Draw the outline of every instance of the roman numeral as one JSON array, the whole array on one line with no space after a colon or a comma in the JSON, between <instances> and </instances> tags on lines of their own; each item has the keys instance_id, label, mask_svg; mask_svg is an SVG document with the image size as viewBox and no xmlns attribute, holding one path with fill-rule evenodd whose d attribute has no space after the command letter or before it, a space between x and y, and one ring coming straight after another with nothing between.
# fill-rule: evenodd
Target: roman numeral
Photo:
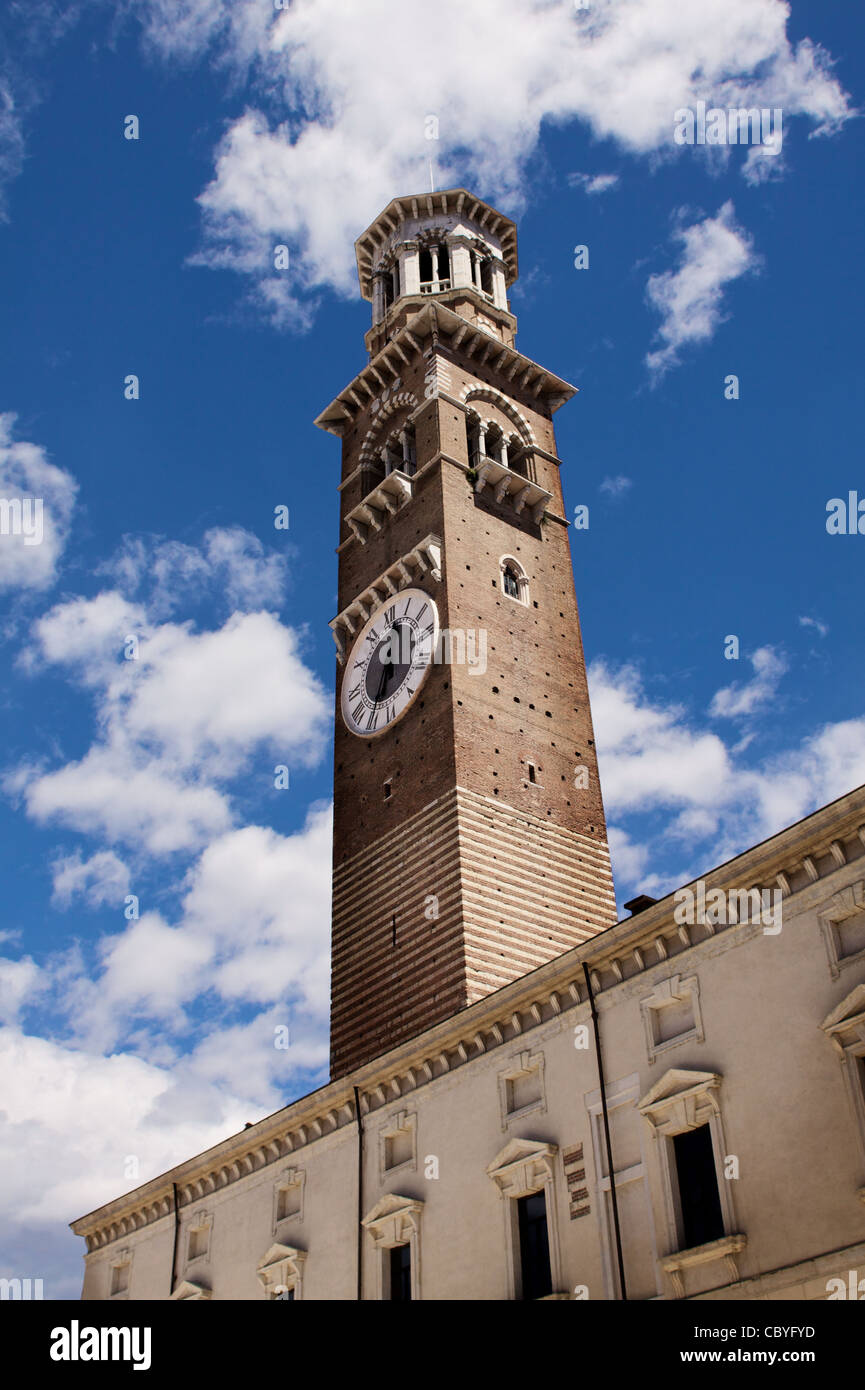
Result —
<instances>
[{"instance_id":1,"label":"roman numeral","mask_svg":"<svg viewBox=\"0 0 865 1390\"><path fill-rule=\"evenodd\" d=\"M421 640L428 635L432 634L434 625L431 621L425 628L418 633L418 639Z\"/></svg>"},{"instance_id":2,"label":"roman numeral","mask_svg":"<svg viewBox=\"0 0 865 1390\"><path fill-rule=\"evenodd\" d=\"M367 720L366 729L367 732L371 731L375 731L378 717L378 709L376 705L370 713Z\"/></svg>"},{"instance_id":3,"label":"roman numeral","mask_svg":"<svg viewBox=\"0 0 865 1390\"><path fill-rule=\"evenodd\" d=\"M348 699L351 700L357 699L360 694L361 688L361 684L359 681L348 693Z\"/></svg>"},{"instance_id":4,"label":"roman numeral","mask_svg":"<svg viewBox=\"0 0 865 1390\"><path fill-rule=\"evenodd\" d=\"M379 640L379 633L373 628L367 635L366 640L376 642Z\"/></svg>"},{"instance_id":5,"label":"roman numeral","mask_svg":"<svg viewBox=\"0 0 865 1390\"><path fill-rule=\"evenodd\" d=\"M385 611L385 622L389 625L393 625L396 619L396 613L395 604Z\"/></svg>"},{"instance_id":6,"label":"roman numeral","mask_svg":"<svg viewBox=\"0 0 865 1390\"><path fill-rule=\"evenodd\" d=\"M362 702L359 702L351 711L351 716L355 723L359 723L364 710L364 706Z\"/></svg>"}]
</instances>

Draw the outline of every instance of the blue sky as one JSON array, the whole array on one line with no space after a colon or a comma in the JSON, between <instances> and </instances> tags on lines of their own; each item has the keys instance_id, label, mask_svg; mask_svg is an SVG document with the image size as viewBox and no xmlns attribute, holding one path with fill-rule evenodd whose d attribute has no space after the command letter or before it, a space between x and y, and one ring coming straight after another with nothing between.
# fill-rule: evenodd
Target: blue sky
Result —
<instances>
[{"instance_id":1,"label":"blue sky","mask_svg":"<svg viewBox=\"0 0 865 1390\"><path fill-rule=\"evenodd\" d=\"M77 1297L80 1250L65 1223L326 1079L332 706L339 445L311 421L362 366L369 310L354 286L352 240L393 196L425 189L432 157L439 186L468 185L518 220L521 279L511 292L522 351L581 388L556 421L567 508L588 504L591 526L571 539L619 899L669 890L865 780L861 604L864 538L826 534L826 502L865 487L858 427L862 413L861 98L863 16L841 0L785 7L776 0L705 0L691 13L672 0L600 0L584 9L560 0L440 0L434 24L421 0L309 0L281 10L262 0L152 0L126 7L93 1L51 10L12 5L0 49L0 288L6 329L0 348L0 495L45 498L42 545L0 535L3 747L0 840L4 908L0 940L1 1275L44 1278L47 1296ZM697 102L783 108L783 145L778 155L673 144L673 111ZM272 247L290 246L290 271L272 271ZM275 765L290 767L290 789L274 789ZM139 116L140 139L123 139L126 115ZM426 115L439 116L439 141L423 138ZM140 377L140 399L123 398L127 374ZM127 636L140 638L138 661L122 659ZM277 506L290 507L289 531L273 528ZM574 269L574 246L589 247L589 269ZM739 377L739 400L724 399L727 375ZM739 660L724 659L727 635L739 637ZM286 1025L292 1045L274 1049L274 1028Z\"/></svg>"}]
</instances>

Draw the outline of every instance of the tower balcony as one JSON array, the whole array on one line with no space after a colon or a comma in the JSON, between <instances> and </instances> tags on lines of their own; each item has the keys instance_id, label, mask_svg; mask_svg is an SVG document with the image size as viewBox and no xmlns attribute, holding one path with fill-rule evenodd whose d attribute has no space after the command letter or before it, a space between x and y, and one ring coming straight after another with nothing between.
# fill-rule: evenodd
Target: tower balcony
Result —
<instances>
[{"instance_id":1,"label":"tower balcony","mask_svg":"<svg viewBox=\"0 0 865 1390\"><path fill-rule=\"evenodd\" d=\"M511 499L515 513L519 515L527 506L534 521L539 522L552 499L552 494L521 474L492 458L481 455L476 466L477 478L474 485L476 493L480 493L486 485L492 486L497 504L506 498Z\"/></svg>"},{"instance_id":2,"label":"tower balcony","mask_svg":"<svg viewBox=\"0 0 865 1390\"><path fill-rule=\"evenodd\" d=\"M353 508L346 515L345 519L357 540L364 545L373 531L378 533L387 517L393 515L410 500L413 494L414 481L412 476L400 469L393 469Z\"/></svg>"}]
</instances>

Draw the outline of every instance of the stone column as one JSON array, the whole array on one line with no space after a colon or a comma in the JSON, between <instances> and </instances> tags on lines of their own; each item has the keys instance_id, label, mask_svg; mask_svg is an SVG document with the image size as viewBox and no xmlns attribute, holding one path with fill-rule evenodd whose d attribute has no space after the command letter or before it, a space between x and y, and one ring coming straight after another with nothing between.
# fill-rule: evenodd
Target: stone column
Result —
<instances>
[{"instance_id":1,"label":"stone column","mask_svg":"<svg viewBox=\"0 0 865 1390\"><path fill-rule=\"evenodd\" d=\"M507 310L507 295L505 269L502 262L497 259L492 262L493 292L493 300L495 305L502 309Z\"/></svg>"},{"instance_id":2,"label":"stone column","mask_svg":"<svg viewBox=\"0 0 865 1390\"><path fill-rule=\"evenodd\" d=\"M405 295L415 295L420 293L420 283L419 250L417 242L407 241L404 245L401 258L404 290Z\"/></svg>"},{"instance_id":3,"label":"stone column","mask_svg":"<svg viewBox=\"0 0 865 1390\"><path fill-rule=\"evenodd\" d=\"M450 240L451 282L453 288L469 286L473 284L471 250L464 236Z\"/></svg>"}]
</instances>

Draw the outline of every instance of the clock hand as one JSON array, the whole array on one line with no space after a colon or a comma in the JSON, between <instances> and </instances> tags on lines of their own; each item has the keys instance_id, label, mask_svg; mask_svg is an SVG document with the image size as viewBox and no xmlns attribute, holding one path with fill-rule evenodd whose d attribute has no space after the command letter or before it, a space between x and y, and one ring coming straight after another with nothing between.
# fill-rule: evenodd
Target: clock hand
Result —
<instances>
[{"instance_id":1,"label":"clock hand","mask_svg":"<svg viewBox=\"0 0 865 1390\"><path fill-rule=\"evenodd\" d=\"M388 670L386 665L382 662L381 674L374 702L375 706L379 703L382 697L387 682Z\"/></svg>"}]
</instances>

